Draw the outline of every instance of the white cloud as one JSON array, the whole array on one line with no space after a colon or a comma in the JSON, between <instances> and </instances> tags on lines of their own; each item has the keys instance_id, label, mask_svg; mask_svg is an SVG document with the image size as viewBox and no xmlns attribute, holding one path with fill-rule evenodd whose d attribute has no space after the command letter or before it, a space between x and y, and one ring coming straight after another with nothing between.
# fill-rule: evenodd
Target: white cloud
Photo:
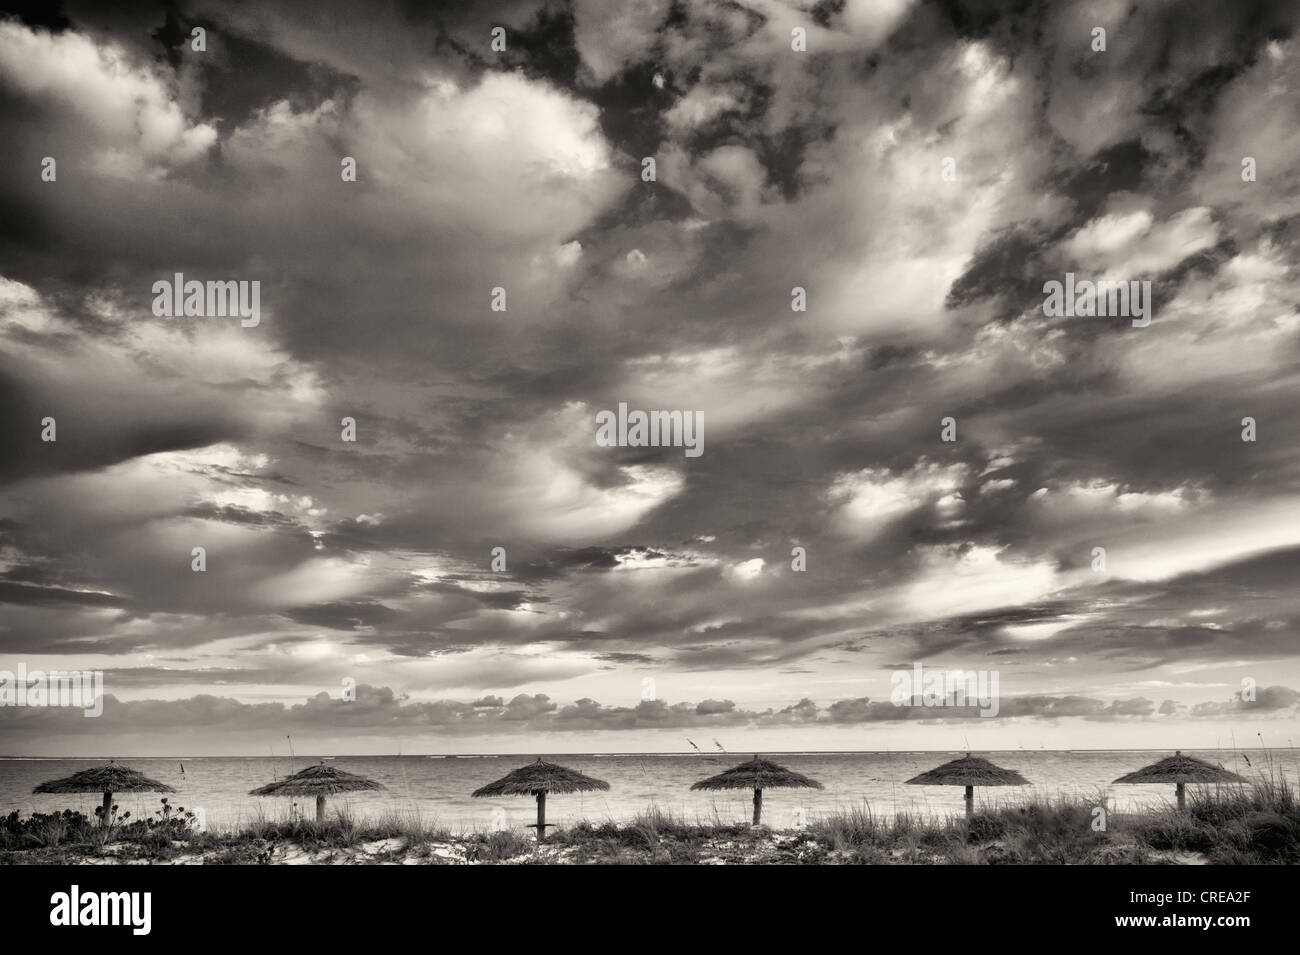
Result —
<instances>
[{"instance_id":1,"label":"white cloud","mask_svg":"<svg viewBox=\"0 0 1300 955\"><path fill-rule=\"evenodd\" d=\"M943 501L945 510L953 510L957 504L950 496L965 480L967 469L964 464L942 465L922 459L908 472L897 474L883 468L869 468L835 477L827 492L838 527L851 535L872 536L891 521L923 506Z\"/></svg>"},{"instance_id":2,"label":"white cloud","mask_svg":"<svg viewBox=\"0 0 1300 955\"><path fill-rule=\"evenodd\" d=\"M940 546L922 549L917 573L895 598L898 608L913 619L937 619L945 616L1020 605L1040 599L1053 590L1057 583L1054 564L1048 561L1017 559L998 547L968 545L964 547Z\"/></svg>"},{"instance_id":3,"label":"white cloud","mask_svg":"<svg viewBox=\"0 0 1300 955\"><path fill-rule=\"evenodd\" d=\"M517 459L516 486L502 493L503 501L517 516L522 531L534 536L567 543L582 542L626 531L654 509L681 492L686 483L680 473L669 468L635 465L618 468L624 483L610 487L599 486L586 479L578 470L551 454L532 453Z\"/></svg>"},{"instance_id":4,"label":"white cloud","mask_svg":"<svg viewBox=\"0 0 1300 955\"><path fill-rule=\"evenodd\" d=\"M1060 246L1068 259L1066 266L1084 278L1133 279L1152 276L1177 264L1187 257L1214 245L1218 237L1218 228L1208 207L1199 206L1181 211L1164 222L1156 223L1150 211L1145 209L1102 215L1083 226Z\"/></svg>"},{"instance_id":5,"label":"white cloud","mask_svg":"<svg viewBox=\"0 0 1300 955\"><path fill-rule=\"evenodd\" d=\"M733 564L724 569L726 576L734 580L742 582L750 581L759 577L762 573L765 563L764 558L755 558Z\"/></svg>"},{"instance_id":6,"label":"white cloud","mask_svg":"<svg viewBox=\"0 0 1300 955\"><path fill-rule=\"evenodd\" d=\"M105 174L127 176L135 174L160 175L169 167L197 160L217 141L216 129L210 124L190 121L178 101L178 91L157 66L136 64L121 47L99 44L80 33L68 32L56 34L29 29L13 21L0 22L0 79L29 98L53 101L76 112L83 123L78 149L91 149L93 163Z\"/></svg>"}]
</instances>

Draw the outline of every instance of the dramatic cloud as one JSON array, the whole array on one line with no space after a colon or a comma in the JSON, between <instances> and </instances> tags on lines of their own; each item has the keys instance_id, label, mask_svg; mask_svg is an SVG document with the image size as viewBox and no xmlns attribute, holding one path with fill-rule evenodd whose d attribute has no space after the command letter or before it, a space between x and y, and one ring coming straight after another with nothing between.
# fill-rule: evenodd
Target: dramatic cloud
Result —
<instances>
[{"instance_id":1,"label":"dramatic cloud","mask_svg":"<svg viewBox=\"0 0 1300 955\"><path fill-rule=\"evenodd\" d=\"M146 751L235 750L287 729L360 750L392 752L392 740L516 751L543 730L591 751L595 732L625 748L681 748L690 728L725 728L732 748L952 747L954 719L991 747L1020 745L1026 724L1066 746L1129 746L1133 732L1227 734L1238 720L1277 734L1296 716L1300 484L1300 274L1300 46L1293 3L1073 4L732 2L373 4L357 30L341 0L113 8L72 0L51 23L0 17L0 132L10 157L0 207L0 665L105 670L105 715L0 708L0 750L91 753L130 732ZM890 677L917 665L1000 675L999 716L972 721L942 708L895 708ZM1066 278L1151 283L1152 321L1044 314L1045 284ZM155 315L155 282L259 282L261 319ZM620 408L697 413L705 453L688 457L679 443L598 445L595 416ZM491 49L491 26L507 28L507 50ZM207 51L185 39L201 23Z\"/></svg>"}]
</instances>

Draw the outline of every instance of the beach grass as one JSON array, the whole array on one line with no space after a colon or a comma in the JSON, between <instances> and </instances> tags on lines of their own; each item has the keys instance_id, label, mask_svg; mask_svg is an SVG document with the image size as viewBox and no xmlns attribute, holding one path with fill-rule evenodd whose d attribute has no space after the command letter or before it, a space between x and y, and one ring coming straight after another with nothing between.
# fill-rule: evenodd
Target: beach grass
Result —
<instances>
[{"instance_id":1,"label":"beach grass","mask_svg":"<svg viewBox=\"0 0 1300 955\"><path fill-rule=\"evenodd\" d=\"M1247 787L1199 787L1189 791L1187 813L1164 812L1136 821L1134 825L1144 841L1155 848L1205 853L1209 862L1220 864L1300 864L1300 803L1296 802L1296 788L1279 773L1271 773Z\"/></svg>"},{"instance_id":2,"label":"beach grass","mask_svg":"<svg viewBox=\"0 0 1300 955\"><path fill-rule=\"evenodd\" d=\"M332 812L322 823L302 816L286 819L275 819L259 816L243 827L236 835L257 839L290 842L309 848L325 848L348 849L367 842L396 839L412 847L449 837L448 833L414 810L392 809L375 816L360 818L347 805Z\"/></svg>"}]
</instances>

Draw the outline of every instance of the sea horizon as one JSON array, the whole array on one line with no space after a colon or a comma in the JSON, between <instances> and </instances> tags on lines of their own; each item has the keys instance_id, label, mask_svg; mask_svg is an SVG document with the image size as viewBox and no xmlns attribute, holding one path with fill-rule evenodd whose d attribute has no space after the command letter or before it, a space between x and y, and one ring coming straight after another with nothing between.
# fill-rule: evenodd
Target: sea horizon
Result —
<instances>
[{"instance_id":1,"label":"sea horizon","mask_svg":"<svg viewBox=\"0 0 1300 955\"><path fill-rule=\"evenodd\" d=\"M223 759L287 759L418 758L533 758L546 756L581 757L648 757L734 756L738 758L755 755L785 756L808 755L861 755L1042 752L1049 753L1143 753L1165 751L1162 747L980 748L955 747L926 749L739 749L697 752L691 751L655 751L647 750L605 751L546 749L493 753L438 753L416 752L376 753L299 753L293 754L249 753L195 754L172 753L152 755L63 755L49 756L0 754L0 761L56 760ZM1288 752L1300 750L1298 746L1227 746L1201 747L1184 745L1169 747L1169 751L1179 750L1204 753L1223 752Z\"/></svg>"}]
</instances>

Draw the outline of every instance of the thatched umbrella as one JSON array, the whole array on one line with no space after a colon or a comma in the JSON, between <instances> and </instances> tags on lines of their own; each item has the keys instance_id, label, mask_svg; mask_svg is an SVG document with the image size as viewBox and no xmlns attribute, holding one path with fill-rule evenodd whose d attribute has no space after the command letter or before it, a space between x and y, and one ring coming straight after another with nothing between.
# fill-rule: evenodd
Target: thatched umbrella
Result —
<instances>
[{"instance_id":1,"label":"thatched umbrella","mask_svg":"<svg viewBox=\"0 0 1300 955\"><path fill-rule=\"evenodd\" d=\"M516 795L534 795L537 802L537 836L539 841L544 839L546 797L548 793L567 793L610 790L609 784L560 765L545 762L539 757L536 762L511 772L504 777L474 791L471 797L480 798Z\"/></svg>"},{"instance_id":2,"label":"thatched umbrella","mask_svg":"<svg viewBox=\"0 0 1300 955\"><path fill-rule=\"evenodd\" d=\"M316 800L316 822L323 822L325 817L325 802L327 796L347 792L385 790L385 786L368 778L343 771L323 763L310 766L286 778L251 791L249 795L262 796L314 796Z\"/></svg>"},{"instance_id":3,"label":"thatched umbrella","mask_svg":"<svg viewBox=\"0 0 1300 955\"><path fill-rule=\"evenodd\" d=\"M717 775L702 780L690 786L692 791L701 790L753 789L753 825L760 825L763 790L773 788L823 788L821 783L756 755L752 760L738 765Z\"/></svg>"},{"instance_id":4,"label":"thatched umbrella","mask_svg":"<svg viewBox=\"0 0 1300 955\"><path fill-rule=\"evenodd\" d=\"M948 785L965 787L965 807L967 820L974 814L974 787L979 786L1005 786L1030 784L1017 771L1000 768L984 758L974 757L967 753L964 757L954 760L907 780L907 784L922 785Z\"/></svg>"},{"instance_id":5,"label":"thatched umbrella","mask_svg":"<svg viewBox=\"0 0 1300 955\"><path fill-rule=\"evenodd\" d=\"M101 815L101 825L108 826L115 793L148 792L175 793L175 788L147 777L138 771L116 765L110 761L109 765L84 770L69 777L40 784L32 792L39 794L64 794L102 792L103 796Z\"/></svg>"},{"instance_id":6,"label":"thatched umbrella","mask_svg":"<svg viewBox=\"0 0 1300 955\"><path fill-rule=\"evenodd\" d=\"M1178 809L1185 810L1185 787L1187 783L1216 783L1247 784L1248 780L1236 774L1198 759L1182 755L1179 750L1174 755L1116 779L1116 784L1175 784Z\"/></svg>"}]
</instances>

